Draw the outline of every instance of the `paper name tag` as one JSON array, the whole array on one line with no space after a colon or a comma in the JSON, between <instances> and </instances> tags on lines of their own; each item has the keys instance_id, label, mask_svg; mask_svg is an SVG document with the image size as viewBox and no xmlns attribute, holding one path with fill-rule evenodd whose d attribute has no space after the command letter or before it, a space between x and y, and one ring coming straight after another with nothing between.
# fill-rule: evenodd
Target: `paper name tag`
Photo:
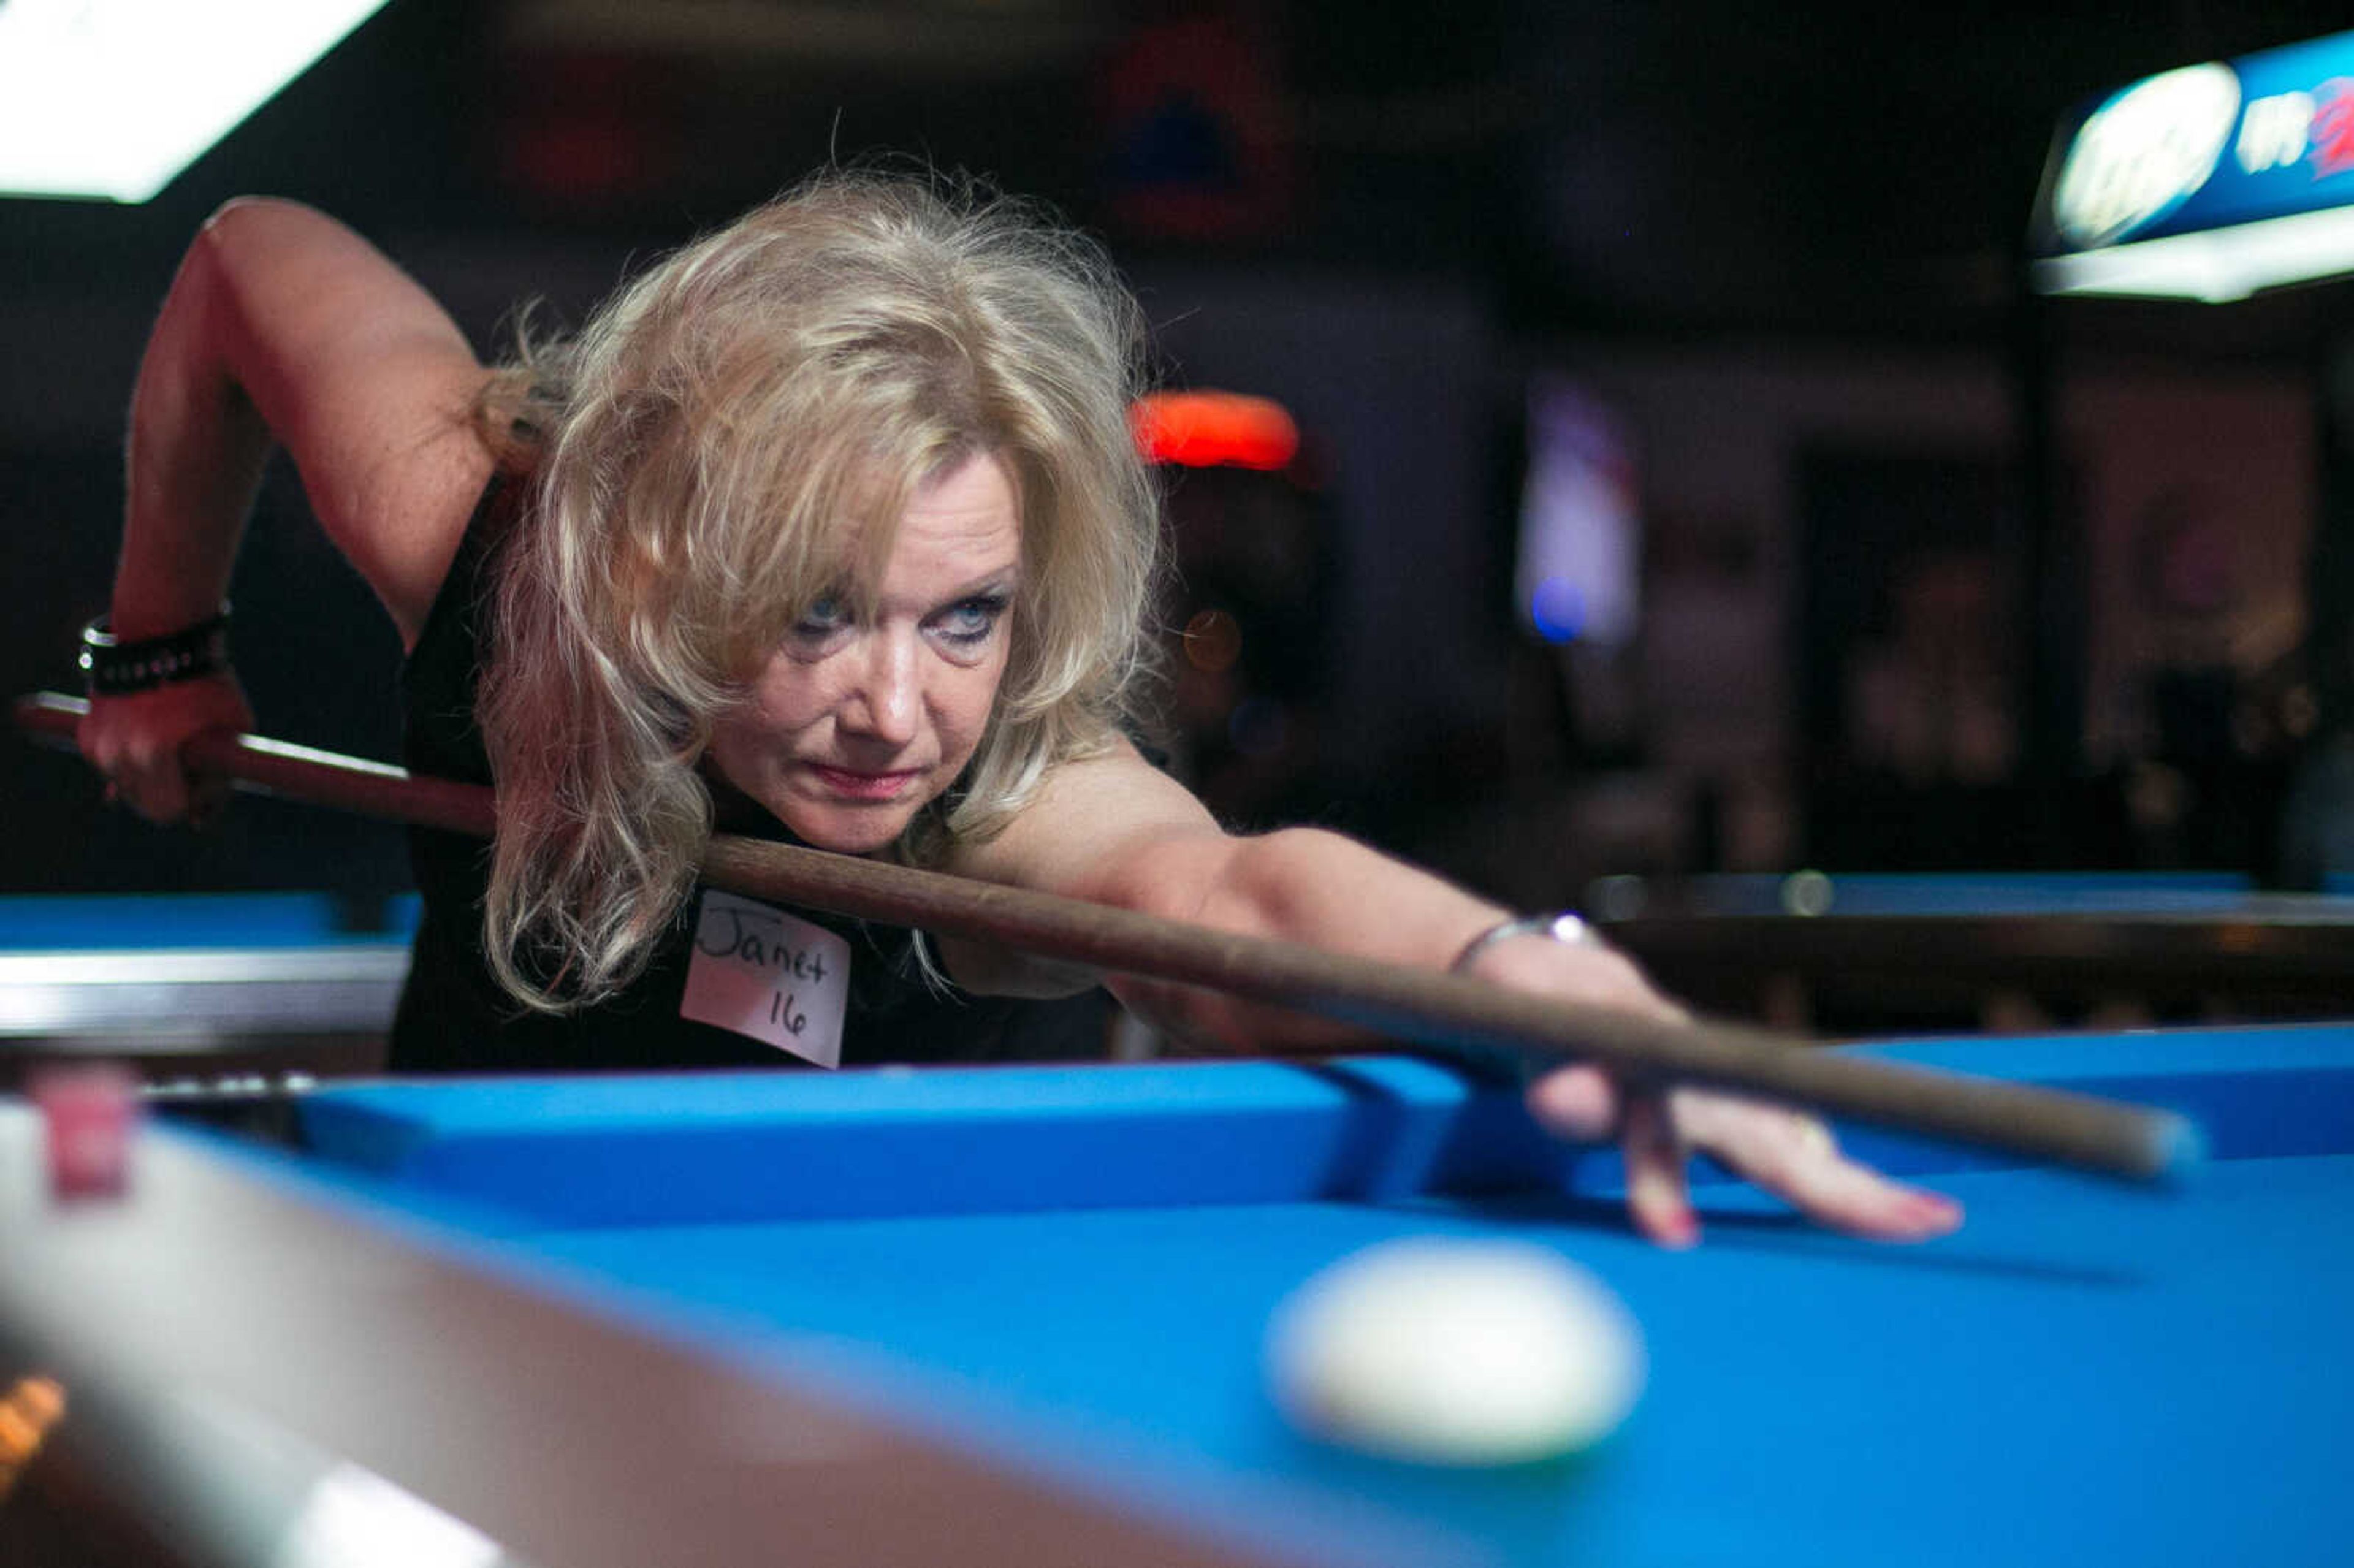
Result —
<instances>
[{"instance_id":1,"label":"paper name tag","mask_svg":"<svg viewBox=\"0 0 2354 1568\"><path fill-rule=\"evenodd\" d=\"M839 1065L851 965L850 947L843 937L770 906L716 889L704 891L680 1015L756 1039L829 1069Z\"/></svg>"}]
</instances>

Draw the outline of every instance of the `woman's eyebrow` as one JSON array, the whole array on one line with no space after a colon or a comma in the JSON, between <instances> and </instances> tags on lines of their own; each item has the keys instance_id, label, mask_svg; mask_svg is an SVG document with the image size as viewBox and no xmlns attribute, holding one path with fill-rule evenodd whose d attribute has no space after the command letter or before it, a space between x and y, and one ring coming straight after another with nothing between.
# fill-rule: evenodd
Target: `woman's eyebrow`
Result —
<instances>
[{"instance_id":1,"label":"woman's eyebrow","mask_svg":"<svg viewBox=\"0 0 2354 1568\"><path fill-rule=\"evenodd\" d=\"M945 595L939 602L950 604L968 599L997 592L1010 593L1019 583L1021 573L1019 566L1009 566L980 575Z\"/></svg>"}]
</instances>

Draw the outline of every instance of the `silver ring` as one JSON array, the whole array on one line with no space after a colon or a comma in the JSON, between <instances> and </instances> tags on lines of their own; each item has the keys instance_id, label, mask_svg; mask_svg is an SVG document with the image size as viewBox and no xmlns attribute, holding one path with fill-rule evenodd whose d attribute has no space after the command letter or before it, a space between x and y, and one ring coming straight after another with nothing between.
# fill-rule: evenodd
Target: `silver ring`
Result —
<instances>
[{"instance_id":1,"label":"silver ring","mask_svg":"<svg viewBox=\"0 0 2354 1568\"><path fill-rule=\"evenodd\" d=\"M1449 972L1462 973L1490 948L1505 940L1525 936L1543 936L1564 945L1611 949L1612 945L1581 916L1568 911L1511 918L1496 924L1472 938L1449 965Z\"/></svg>"}]
</instances>

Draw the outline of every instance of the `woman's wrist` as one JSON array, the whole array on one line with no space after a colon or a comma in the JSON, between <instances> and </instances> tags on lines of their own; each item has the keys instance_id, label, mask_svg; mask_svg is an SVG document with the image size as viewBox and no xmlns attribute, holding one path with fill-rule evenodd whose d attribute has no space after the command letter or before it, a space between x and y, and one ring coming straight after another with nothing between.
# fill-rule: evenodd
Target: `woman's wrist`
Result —
<instances>
[{"instance_id":1,"label":"woman's wrist","mask_svg":"<svg viewBox=\"0 0 2354 1568\"><path fill-rule=\"evenodd\" d=\"M223 673L229 668L227 641L229 608L225 601L213 615L173 631L127 640L116 636L107 617L92 620L82 631L78 662L84 673L87 694L92 697L121 697L152 691L165 685Z\"/></svg>"}]
</instances>

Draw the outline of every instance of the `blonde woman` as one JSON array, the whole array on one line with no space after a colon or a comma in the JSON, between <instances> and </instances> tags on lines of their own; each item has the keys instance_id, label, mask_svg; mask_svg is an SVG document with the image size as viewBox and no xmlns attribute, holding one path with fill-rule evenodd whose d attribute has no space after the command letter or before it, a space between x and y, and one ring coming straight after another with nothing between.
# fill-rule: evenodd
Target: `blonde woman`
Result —
<instances>
[{"instance_id":1,"label":"blonde woman","mask_svg":"<svg viewBox=\"0 0 2354 1568\"><path fill-rule=\"evenodd\" d=\"M1500 984L1660 1014L1674 1012L1618 954L1530 922L1342 837L1310 829L1232 836L1128 738L1158 534L1156 500L1126 423L1142 345L1135 307L1094 248L1012 204L894 178L828 175L682 250L625 288L576 339L486 371L439 305L365 240L317 212L273 200L235 202L208 223L182 264L145 355L133 403L126 532L109 625L93 631L93 705L81 747L128 805L162 821L192 809L178 747L198 731L251 725L221 645L222 598L260 465L273 440L291 450L322 524L374 588L404 639L410 764L499 787L496 853L428 833L415 842L426 916L393 1049L402 1070L936 1060L1024 1054L1024 1000L1069 995L1097 978L986 946L809 920L698 888L694 867L715 824L1430 969L1458 966ZM1695 1238L1683 1152L1700 1147L1834 1227L1895 1240L1948 1231L1959 1210L1847 1161L1811 1119L1723 1095L1628 1093L1594 1068L1569 1067L1532 1086L1536 1116L1566 1138L1622 1143L1637 1225L1670 1245ZM1241 1050L1298 1041L1320 1026L1205 993L1111 976L1117 996L1182 1034ZM746 946L844 994L840 1020L737 1019L707 1004L722 950Z\"/></svg>"}]
</instances>

